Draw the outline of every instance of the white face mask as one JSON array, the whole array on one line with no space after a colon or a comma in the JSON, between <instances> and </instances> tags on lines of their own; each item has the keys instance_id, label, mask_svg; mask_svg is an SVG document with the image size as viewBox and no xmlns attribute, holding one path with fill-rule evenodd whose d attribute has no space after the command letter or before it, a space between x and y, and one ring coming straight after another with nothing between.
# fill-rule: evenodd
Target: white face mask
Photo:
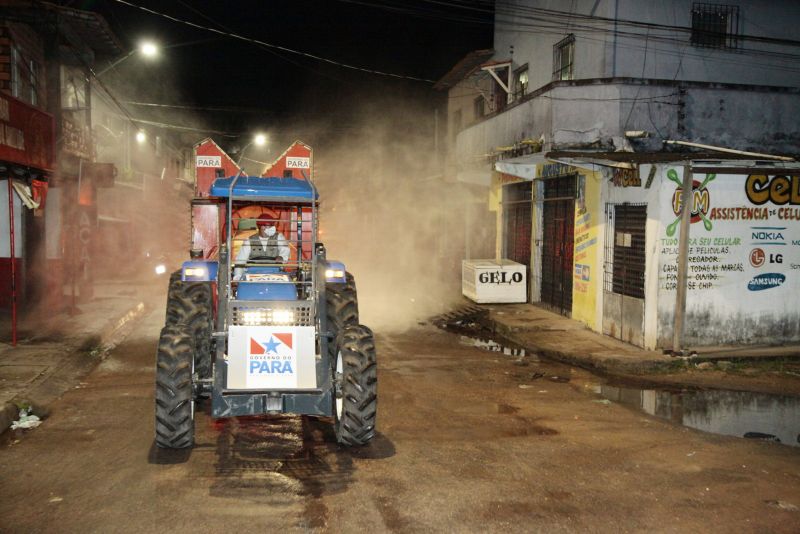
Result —
<instances>
[{"instance_id":1,"label":"white face mask","mask_svg":"<svg viewBox=\"0 0 800 534\"><path fill-rule=\"evenodd\" d=\"M276 232L276 228L273 226L267 226L265 227L264 228L264 235L270 237L268 236L273 236Z\"/></svg>"}]
</instances>

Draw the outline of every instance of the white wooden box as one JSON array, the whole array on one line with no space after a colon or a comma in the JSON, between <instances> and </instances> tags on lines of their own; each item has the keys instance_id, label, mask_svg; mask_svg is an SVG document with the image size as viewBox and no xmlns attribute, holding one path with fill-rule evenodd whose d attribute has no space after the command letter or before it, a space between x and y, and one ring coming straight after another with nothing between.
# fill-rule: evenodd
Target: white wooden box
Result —
<instances>
[{"instance_id":1,"label":"white wooden box","mask_svg":"<svg viewBox=\"0 0 800 534\"><path fill-rule=\"evenodd\" d=\"M527 302L526 266L507 259L497 260L479 259L477 260L462 260L462 294L477 303L522 303Z\"/></svg>"}]
</instances>

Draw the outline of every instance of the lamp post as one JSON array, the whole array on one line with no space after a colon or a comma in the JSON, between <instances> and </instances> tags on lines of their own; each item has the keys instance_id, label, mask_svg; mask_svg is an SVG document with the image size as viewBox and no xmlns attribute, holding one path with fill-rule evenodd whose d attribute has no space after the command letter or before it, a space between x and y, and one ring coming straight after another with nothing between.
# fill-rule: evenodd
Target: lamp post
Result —
<instances>
[{"instance_id":1,"label":"lamp post","mask_svg":"<svg viewBox=\"0 0 800 534\"><path fill-rule=\"evenodd\" d=\"M150 41L143 41L138 48L133 49L125 55L121 57L103 69L96 73L97 78L129 58L137 52L138 52L144 57L150 59L155 58L159 53L159 49L157 45Z\"/></svg>"},{"instance_id":2,"label":"lamp post","mask_svg":"<svg viewBox=\"0 0 800 534\"><path fill-rule=\"evenodd\" d=\"M267 141L266 135L262 133L259 133L254 136L252 140L243 147L239 154L237 161L237 166L241 169L241 162L243 161L246 150L252 145L256 144L254 145L261 147L266 145Z\"/></svg>"}]
</instances>

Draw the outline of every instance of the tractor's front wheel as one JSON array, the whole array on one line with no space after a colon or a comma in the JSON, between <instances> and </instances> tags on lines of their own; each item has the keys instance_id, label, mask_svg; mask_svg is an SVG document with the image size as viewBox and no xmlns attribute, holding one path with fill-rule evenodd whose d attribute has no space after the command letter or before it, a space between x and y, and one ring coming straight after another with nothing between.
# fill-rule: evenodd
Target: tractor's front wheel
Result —
<instances>
[{"instance_id":1,"label":"tractor's front wheel","mask_svg":"<svg viewBox=\"0 0 800 534\"><path fill-rule=\"evenodd\" d=\"M194 343L190 329L184 325L169 325L162 328L157 351L156 385L155 400L155 440L158 447L175 449L191 447L194 442L194 419L193 386L192 381L194 358Z\"/></svg>"},{"instance_id":2,"label":"tractor's front wheel","mask_svg":"<svg viewBox=\"0 0 800 534\"><path fill-rule=\"evenodd\" d=\"M197 282L180 282L180 270L171 277L167 303L166 318L166 325L184 325L188 327L194 340L195 356L195 367L200 378L207 378L211 376L212 348L211 344L213 327L213 308L212 291L209 283ZM173 279L177 273L177 280Z\"/></svg>"},{"instance_id":3,"label":"tractor's front wheel","mask_svg":"<svg viewBox=\"0 0 800 534\"><path fill-rule=\"evenodd\" d=\"M377 365L374 340L372 330L362 325L348 325L339 333L336 343L336 355L334 367L334 413L337 442L350 446L365 445L374 438L376 431L377 401Z\"/></svg>"},{"instance_id":4,"label":"tractor's front wheel","mask_svg":"<svg viewBox=\"0 0 800 534\"><path fill-rule=\"evenodd\" d=\"M331 339L335 340L339 334L346 326L357 325L359 320L357 293L353 276L348 272L345 284L337 283L330 283L326 285L326 317L329 330L332 335ZM334 351L330 350L331 357L335 355ZM333 348L333 342L328 346Z\"/></svg>"}]
</instances>

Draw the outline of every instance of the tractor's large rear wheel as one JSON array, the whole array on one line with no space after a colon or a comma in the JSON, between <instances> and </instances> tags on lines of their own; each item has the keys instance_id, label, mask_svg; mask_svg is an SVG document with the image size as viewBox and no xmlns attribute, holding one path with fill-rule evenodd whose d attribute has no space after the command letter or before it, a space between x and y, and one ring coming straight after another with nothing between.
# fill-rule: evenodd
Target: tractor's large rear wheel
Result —
<instances>
[{"instance_id":1,"label":"tractor's large rear wheel","mask_svg":"<svg viewBox=\"0 0 800 534\"><path fill-rule=\"evenodd\" d=\"M211 286L207 283L197 282L180 282L180 270L172 275L169 286L166 315L166 325L184 325L188 327L194 340L195 358L195 369L200 378L208 378L211 374L212 349L211 344L211 336L213 329L213 307Z\"/></svg>"},{"instance_id":2,"label":"tractor's large rear wheel","mask_svg":"<svg viewBox=\"0 0 800 534\"><path fill-rule=\"evenodd\" d=\"M185 325L169 325L162 328L157 351L155 406L155 439L158 446L164 448L190 448L194 442L194 413L192 376L193 372L194 345L191 332Z\"/></svg>"},{"instance_id":3,"label":"tractor's large rear wheel","mask_svg":"<svg viewBox=\"0 0 800 534\"><path fill-rule=\"evenodd\" d=\"M332 341L336 340L337 336L346 326L353 325L358 325L359 319L357 292L353 276L348 271L346 284L336 283L330 283L326 285L326 314L328 327L332 335ZM330 343L331 350L330 351L331 356L336 355L333 349L334 343Z\"/></svg>"},{"instance_id":4,"label":"tractor's large rear wheel","mask_svg":"<svg viewBox=\"0 0 800 534\"><path fill-rule=\"evenodd\" d=\"M377 364L373 334L370 329L362 325L348 325L340 332L336 342L336 355L334 367L334 413L337 442L350 446L364 445L374 438L376 431L377 403Z\"/></svg>"}]
</instances>

